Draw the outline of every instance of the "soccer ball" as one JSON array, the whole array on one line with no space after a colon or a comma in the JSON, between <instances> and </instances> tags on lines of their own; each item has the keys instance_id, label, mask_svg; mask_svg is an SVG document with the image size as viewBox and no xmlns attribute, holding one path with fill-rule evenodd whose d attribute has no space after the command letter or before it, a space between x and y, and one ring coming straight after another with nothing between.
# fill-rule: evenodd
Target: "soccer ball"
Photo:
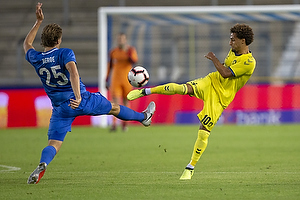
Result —
<instances>
[{"instance_id":1,"label":"soccer ball","mask_svg":"<svg viewBox=\"0 0 300 200\"><path fill-rule=\"evenodd\" d=\"M131 85L135 87L142 87L146 85L148 83L149 79L149 75L147 71L144 67L140 66L135 66L129 71L128 76L128 80Z\"/></svg>"}]
</instances>

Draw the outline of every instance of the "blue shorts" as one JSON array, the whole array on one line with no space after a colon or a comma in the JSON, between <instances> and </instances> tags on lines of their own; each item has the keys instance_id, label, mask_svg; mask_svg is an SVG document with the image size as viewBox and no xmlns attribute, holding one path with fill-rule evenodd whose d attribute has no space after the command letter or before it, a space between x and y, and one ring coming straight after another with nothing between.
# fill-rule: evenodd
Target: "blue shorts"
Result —
<instances>
[{"instance_id":1,"label":"blue shorts","mask_svg":"<svg viewBox=\"0 0 300 200\"><path fill-rule=\"evenodd\" d=\"M71 125L74 120L77 116L88 115L93 115L91 116L100 115L104 115L109 113L112 107L111 103L103 96L99 92L95 93L90 93L88 91L80 95L82 96L82 100L78 108L73 109L69 106L70 102L69 100L65 102L58 106L54 106L52 110L52 115L50 121L48 133L48 139L63 141L67 133L71 131Z\"/></svg>"}]
</instances>

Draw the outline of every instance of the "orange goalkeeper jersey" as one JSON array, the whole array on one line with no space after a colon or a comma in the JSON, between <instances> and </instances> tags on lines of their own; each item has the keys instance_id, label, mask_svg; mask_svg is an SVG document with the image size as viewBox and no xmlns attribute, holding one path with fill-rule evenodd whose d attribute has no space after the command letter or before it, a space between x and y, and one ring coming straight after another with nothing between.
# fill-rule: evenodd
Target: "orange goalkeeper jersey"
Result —
<instances>
[{"instance_id":1,"label":"orange goalkeeper jersey","mask_svg":"<svg viewBox=\"0 0 300 200\"><path fill-rule=\"evenodd\" d=\"M108 65L107 76L108 78L110 74L111 75L110 86L110 90L113 96L120 96L121 94L120 93L126 93L126 94L122 94L122 95L122 96L127 95L128 92L132 89L132 87L129 83L127 77L128 73L132 67L132 64L136 63L138 60L138 56L136 51L134 47L130 47L125 50L121 49L117 47L113 49L110 53L110 59Z\"/></svg>"}]
</instances>

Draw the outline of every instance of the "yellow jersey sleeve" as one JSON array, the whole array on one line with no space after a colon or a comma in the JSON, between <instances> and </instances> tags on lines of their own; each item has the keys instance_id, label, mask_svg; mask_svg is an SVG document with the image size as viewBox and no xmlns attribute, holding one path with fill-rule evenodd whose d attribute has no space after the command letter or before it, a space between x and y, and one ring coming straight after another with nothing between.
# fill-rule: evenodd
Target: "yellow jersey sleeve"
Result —
<instances>
[{"instance_id":1,"label":"yellow jersey sleeve","mask_svg":"<svg viewBox=\"0 0 300 200\"><path fill-rule=\"evenodd\" d=\"M251 53L245 54L239 55L241 56L236 56L232 51L227 58L225 60L225 66L228 66L229 68L232 72L235 77L239 77L244 75L246 74L250 75L253 73L255 66L255 60L252 55ZM235 55L232 55L233 54Z\"/></svg>"}]
</instances>

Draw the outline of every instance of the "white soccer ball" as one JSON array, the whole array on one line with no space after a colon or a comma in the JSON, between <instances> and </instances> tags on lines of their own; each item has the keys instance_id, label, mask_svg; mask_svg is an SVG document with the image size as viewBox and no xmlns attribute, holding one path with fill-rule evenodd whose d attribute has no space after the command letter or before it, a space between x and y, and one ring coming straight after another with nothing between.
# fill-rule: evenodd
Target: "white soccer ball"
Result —
<instances>
[{"instance_id":1,"label":"white soccer ball","mask_svg":"<svg viewBox=\"0 0 300 200\"><path fill-rule=\"evenodd\" d=\"M149 75L147 71L144 67L140 66L135 66L129 71L128 76L128 80L131 85L135 87L142 87L146 85L148 83L149 79Z\"/></svg>"}]
</instances>

